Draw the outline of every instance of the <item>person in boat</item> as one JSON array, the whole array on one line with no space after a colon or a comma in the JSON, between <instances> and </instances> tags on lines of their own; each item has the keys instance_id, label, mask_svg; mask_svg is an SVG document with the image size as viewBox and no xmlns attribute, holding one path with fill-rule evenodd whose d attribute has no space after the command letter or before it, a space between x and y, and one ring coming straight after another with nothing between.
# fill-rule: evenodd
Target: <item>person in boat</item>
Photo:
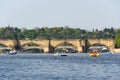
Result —
<instances>
[{"instance_id":1,"label":"person in boat","mask_svg":"<svg viewBox=\"0 0 120 80\"><path fill-rule=\"evenodd\" d=\"M97 57L101 55L97 52L99 51L93 51L91 52L90 53L91 58L92 57Z\"/></svg>"}]
</instances>

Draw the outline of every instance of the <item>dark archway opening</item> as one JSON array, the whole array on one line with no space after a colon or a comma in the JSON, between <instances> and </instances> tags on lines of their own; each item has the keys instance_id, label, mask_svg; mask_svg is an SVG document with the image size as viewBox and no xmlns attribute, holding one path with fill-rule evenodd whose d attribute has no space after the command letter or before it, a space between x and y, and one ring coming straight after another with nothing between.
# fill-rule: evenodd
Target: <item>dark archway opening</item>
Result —
<instances>
[{"instance_id":1,"label":"dark archway opening","mask_svg":"<svg viewBox=\"0 0 120 80\"><path fill-rule=\"evenodd\" d=\"M10 51L10 48L3 44L0 44L0 53L6 54L7 53Z\"/></svg>"},{"instance_id":2,"label":"dark archway opening","mask_svg":"<svg viewBox=\"0 0 120 80\"><path fill-rule=\"evenodd\" d=\"M98 52L109 52L109 49L106 45L102 44L96 43L90 46L89 47L87 52L97 51Z\"/></svg>"},{"instance_id":3,"label":"dark archway opening","mask_svg":"<svg viewBox=\"0 0 120 80\"><path fill-rule=\"evenodd\" d=\"M28 48L30 49L25 49L24 52L27 53L44 53L44 50L43 49L35 48Z\"/></svg>"},{"instance_id":4,"label":"dark archway opening","mask_svg":"<svg viewBox=\"0 0 120 80\"><path fill-rule=\"evenodd\" d=\"M65 42L64 43L58 44L55 48L55 52L64 53L77 53L78 52L74 46L75 45L70 44L72 43Z\"/></svg>"},{"instance_id":5,"label":"dark archway opening","mask_svg":"<svg viewBox=\"0 0 120 80\"><path fill-rule=\"evenodd\" d=\"M27 43L23 45L22 44L23 52L30 53L44 53L44 51L38 44L31 42L32 43Z\"/></svg>"}]
</instances>

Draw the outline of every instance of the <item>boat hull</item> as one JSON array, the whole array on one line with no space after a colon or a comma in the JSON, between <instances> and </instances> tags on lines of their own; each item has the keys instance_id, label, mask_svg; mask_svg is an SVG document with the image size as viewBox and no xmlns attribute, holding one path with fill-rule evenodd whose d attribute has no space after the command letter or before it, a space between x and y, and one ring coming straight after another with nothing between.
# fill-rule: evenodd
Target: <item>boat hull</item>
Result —
<instances>
[{"instance_id":1,"label":"boat hull","mask_svg":"<svg viewBox=\"0 0 120 80\"><path fill-rule=\"evenodd\" d=\"M111 52L102 52L99 54L114 54Z\"/></svg>"},{"instance_id":2,"label":"boat hull","mask_svg":"<svg viewBox=\"0 0 120 80\"><path fill-rule=\"evenodd\" d=\"M93 52L89 54L91 58L92 57L99 57L100 55L100 53L94 52Z\"/></svg>"},{"instance_id":3,"label":"boat hull","mask_svg":"<svg viewBox=\"0 0 120 80\"><path fill-rule=\"evenodd\" d=\"M54 54L54 56L67 56L67 54L60 54L56 53L58 54Z\"/></svg>"}]
</instances>

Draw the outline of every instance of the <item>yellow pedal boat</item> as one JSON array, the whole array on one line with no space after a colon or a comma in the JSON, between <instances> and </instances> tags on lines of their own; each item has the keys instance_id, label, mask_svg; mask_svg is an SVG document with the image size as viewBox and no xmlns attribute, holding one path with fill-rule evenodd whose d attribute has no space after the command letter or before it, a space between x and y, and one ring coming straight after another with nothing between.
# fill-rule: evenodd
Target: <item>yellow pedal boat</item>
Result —
<instances>
[{"instance_id":1,"label":"yellow pedal boat","mask_svg":"<svg viewBox=\"0 0 120 80\"><path fill-rule=\"evenodd\" d=\"M100 53L96 52L91 52L89 53L90 57L99 57L100 55Z\"/></svg>"}]
</instances>

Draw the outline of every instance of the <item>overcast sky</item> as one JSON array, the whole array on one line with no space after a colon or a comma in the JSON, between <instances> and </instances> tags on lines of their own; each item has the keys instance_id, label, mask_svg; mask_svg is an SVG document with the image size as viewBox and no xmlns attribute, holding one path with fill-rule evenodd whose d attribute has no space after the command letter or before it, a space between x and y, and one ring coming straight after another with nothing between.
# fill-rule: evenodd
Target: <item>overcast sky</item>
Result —
<instances>
[{"instance_id":1,"label":"overcast sky","mask_svg":"<svg viewBox=\"0 0 120 80\"><path fill-rule=\"evenodd\" d=\"M4 27L10 24L12 26L16 27L21 28L25 27L29 29L29 28L40 27L60 27L58 26L62 27L67 25L67 26L76 28L87 29L87 30L98 29L111 28L111 27L116 28L120 28L120 0L0 0L0 27Z\"/></svg>"}]
</instances>

